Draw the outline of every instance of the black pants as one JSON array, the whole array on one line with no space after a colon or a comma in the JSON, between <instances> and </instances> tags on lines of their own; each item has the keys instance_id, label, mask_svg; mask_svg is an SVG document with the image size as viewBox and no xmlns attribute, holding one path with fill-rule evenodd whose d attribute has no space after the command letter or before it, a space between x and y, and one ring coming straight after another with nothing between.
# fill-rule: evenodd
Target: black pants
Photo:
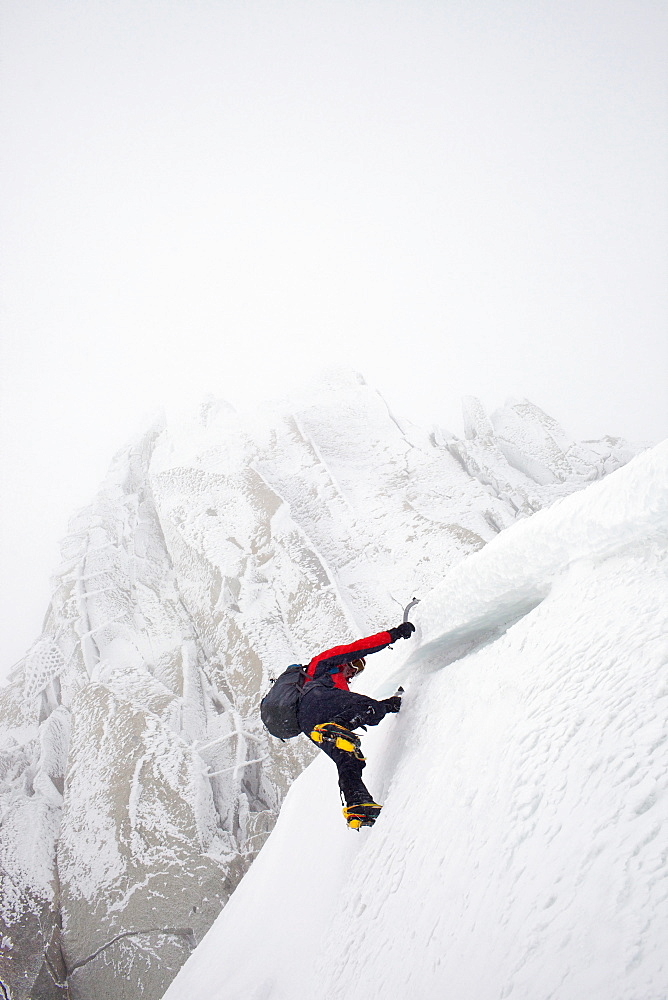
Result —
<instances>
[{"instance_id":1,"label":"black pants","mask_svg":"<svg viewBox=\"0 0 668 1000\"><path fill-rule=\"evenodd\" d=\"M339 788L347 806L373 801L370 793L361 779L362 770L366 765L365 761L360 759L353 753L339 749L332 743L322 743L315 744L335 762L338 772Z\"/></svg>"},{"instance_id":2,"label":"black pants","mask_svg":"<svg viewBox=\"0 0 668 1000\"><path fill-rule=\"evenodd\" d=\"M385 705L368 697L317 683L308 686L300 704L299 720L303 733L310 738L310 733L317 725L329 722L354 730L362 724L375 726L387 714ZM347 806L373 801L371 794L360 778L366 762L356 757L353 753L338 749L330 741L315 744L333 760L337 767L341 792Z\"/></svg>"}]
</instances>

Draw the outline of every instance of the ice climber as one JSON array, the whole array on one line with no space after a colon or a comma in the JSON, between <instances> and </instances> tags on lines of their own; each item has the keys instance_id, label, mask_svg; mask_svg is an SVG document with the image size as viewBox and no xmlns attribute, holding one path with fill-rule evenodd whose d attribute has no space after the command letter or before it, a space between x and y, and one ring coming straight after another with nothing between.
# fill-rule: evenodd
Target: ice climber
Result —
<instances>
[{"instance_id":1,"label":"ice climber","mask_svg":"<svg viewBox=\"0 0 668 1000\"><path fill-rule=\"evenodd\" d=\"M333 760L337 767L341 794L345 804L343 812L349 827L354 828L373 824L382 807L374 801L361 777L365 762L360 746L360 738L352 731L357 728L377 725L389 713L399 712L402 698L398 694L380 701L349 690L349 682L365 668L365 656L380 651L401 638L408 639L415 630L413 623L405 621L398 626L347 645L336 646L315 656L306 667L306 677L299 705L298 720L302 732Z\"/></svg>"}]
</instances>

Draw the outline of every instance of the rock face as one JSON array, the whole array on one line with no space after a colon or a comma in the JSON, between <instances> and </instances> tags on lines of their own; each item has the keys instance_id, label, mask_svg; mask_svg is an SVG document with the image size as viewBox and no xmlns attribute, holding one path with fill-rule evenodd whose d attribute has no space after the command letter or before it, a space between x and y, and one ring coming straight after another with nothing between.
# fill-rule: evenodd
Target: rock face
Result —
<instances>
[{"instance_id":1,"label":"rock face","mask_svg":"<svg viewBox=\"0 0 668 1000\"><path fill-rule=\"evenodd\" d=\"M269 833L291 782L314 754L304 737L283 745L266 734L258 717L259 701L272 677L291 662L304 662L323 648L396 623L402 603L437 583L444 567L465 559L509 524L623 465L639 450L615 439L575 444L553 420L527 401L510 404L489 419L475 400L465 401L465 439L437 430L428 433L393 417L382 399L356 375L344 374L323 381L291 403L241 417L223 404L208 404L193 426L155 426L117 456L96 499L72 519L43 632L0 693L0 863L2 870L0 987L9 1000L139 1000L157 1000L225 903Z\"/></svg>"}]
</instances>

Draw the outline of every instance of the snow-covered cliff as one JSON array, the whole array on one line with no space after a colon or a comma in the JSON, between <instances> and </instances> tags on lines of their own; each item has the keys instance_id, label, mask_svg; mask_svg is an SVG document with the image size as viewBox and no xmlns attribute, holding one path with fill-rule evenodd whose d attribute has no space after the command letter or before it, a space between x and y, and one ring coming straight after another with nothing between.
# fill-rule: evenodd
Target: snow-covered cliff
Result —
<instances>
[{"instance_id":1,"label":"snow-covered cliff","mask_svg":"<svg viewBox=\"0 0 668 1000\"><path fill-rule=\"evenodd\" d=\"M212 401L194 423L167 428L159 423L117 456L96 499L72 520L43 632L0 693L0 837L2 948L0 980L10 1000L158 998L214 920L269 834L290 784L314 755L305 739L279 745L262 730L256 709L270 677L290 662L307 659L324 646L395 623L400 606L415 592L426 593L439 585L447 568L461 563L512 524L629 462L635 449L616 439L575 444L552 419L524 400L507 406L489 419L475 400L465 401L465 439L437 430L425 432L391 415L382 399L355 374L333 375L289 402L244 415Z\"/></svg>"},{"instance_id":2,"label":"snow-covered cliff","mask_svg":"<svg viewBox=\"0 0 668 1000\"><path fill-rule=\"evenodd\" d=\"M271 838L217 921L166 993L164 1000L283 1000L315 996L341 1000L405 1000L408 996L471 1000L664 1000L668 994L668 860L666 853L668 826L668 445L667 441L600 483L516 525L449 571L416 609L417 637L401 645L403 662L397 673L407 687L403 710L363 737L371 788L385 807L372 830L347 831L340 813L334 768L323 755L293 784Z\"/></svg>"}]
</instances>

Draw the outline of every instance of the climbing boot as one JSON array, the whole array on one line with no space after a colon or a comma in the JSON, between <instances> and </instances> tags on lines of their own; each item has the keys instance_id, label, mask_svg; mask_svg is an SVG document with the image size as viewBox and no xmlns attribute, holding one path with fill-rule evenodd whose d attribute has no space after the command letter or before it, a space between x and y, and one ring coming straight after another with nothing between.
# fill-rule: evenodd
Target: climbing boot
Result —
<instances>
[{"instance_id":1,"label":"climbing boot","mask_svg":"<svg viewBox=\"0 0 668 1000\"><path fill-rule=\"evenodd\" d=\"M382 808L382 806L374 802L366 802L343 807L342 811L347 823L348 827L352 829L358 829L363 826L373 826Z\"/></svg>"},{"instance_id":2,"label":"climbing boot","mask_svg":"<svg viewBox=\"0 0 668 1000\"><path fill-rule=\"evenodd\" d=\"M310 734L310 738L316 743L332 743L338 749L351 753L360 760L365 760L361 753L361 742L360 737L353 732L338 724L331 722L317 725Z\"/></svg>"}]
</instances>

